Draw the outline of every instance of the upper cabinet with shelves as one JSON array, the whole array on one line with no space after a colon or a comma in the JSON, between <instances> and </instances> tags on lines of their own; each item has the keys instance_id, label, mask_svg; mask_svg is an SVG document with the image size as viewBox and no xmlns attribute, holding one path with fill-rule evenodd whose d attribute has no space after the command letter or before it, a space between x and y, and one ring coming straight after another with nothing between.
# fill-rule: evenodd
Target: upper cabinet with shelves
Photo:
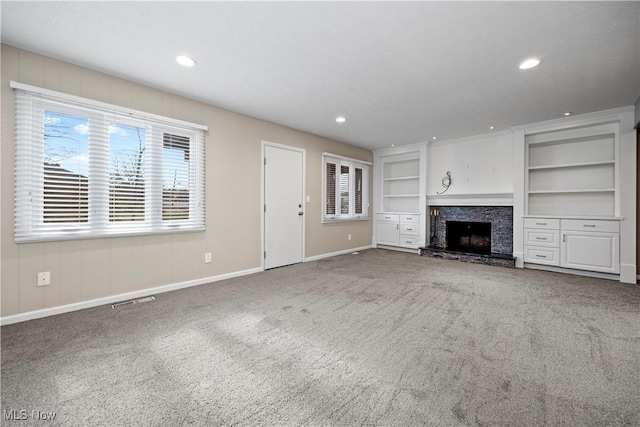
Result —
<instances>
[{"instance_id":1,"label":"upper cabinet with shelves","mask_svg":"<svg viewBox=\"0 0 640 427\"><path fill-rule=\"evenodd\" d=\"M419 212L420 184L420 158L406 158L406 156L390 156L382 161L382 212L411 212L415 213Z\"/></svg>"},{"instance_id":2,"label":"upper cabinet with shelves","mask_svg":"<svg viewBox=\"0 0 640 427\"><path fill-rule=\"evenodd\" d=\"M532 215L557 215L561 216L584 215L611 217L616 216L617 160L616 135L612 125L597 126L580 128L573 131L567 130L526 135L526 190L527 214Z\"/></svg>"}]
</instances>

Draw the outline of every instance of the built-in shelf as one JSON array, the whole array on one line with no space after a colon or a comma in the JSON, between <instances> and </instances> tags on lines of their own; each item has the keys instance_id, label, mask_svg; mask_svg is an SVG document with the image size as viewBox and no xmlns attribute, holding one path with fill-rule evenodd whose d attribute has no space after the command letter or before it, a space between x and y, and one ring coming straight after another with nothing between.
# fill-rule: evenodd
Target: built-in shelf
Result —
<instances>
[{"instance_id":1,"label":"built-in shelf","mask_svg":"<svg viewBox=\"0 0 640 427\"><path fill-rule=\"evenodd\" d=\"M529 194L548 194L571 193L588 193L615 192L615 188L608 188L604 189L586 189L564 190L551 190L533 191L529 191Z\"/></svg>"},{"instance_id":2,"label":"built-in shelf","mask_svg":"<svg viewBox=\"0 0 640 427\"><path fill-rule=\"evenodd\" d=\"M544 170L549 169L570 168L574 168L594 166L607 165L614 165L615 161L612 160L610 161L584 162L580 163L575 163L552 165L531 166L527 169L532 170Z\"/></svg>"},{"instance_id":3,"label":"built-in shelf","mask_svg":"<svg viewBox=\"0 0 640 427\"><path fill-rule=\"evenodd\" d=\"M573 132L562 131L556 134L559 139L553 140L553 133L526 136L527 149L526 178L527 207L525 213L532 215L559 215L563 216L588 215L596 215L609 216L615 213L617 185L616 139L614 133L602 132L602 128L593 128L594 134L589 136L586 127ZM570 138L571 133L579 136Z\"/></svg>"},{"instance_id":4,"label":"built-in shelf","mask_svg":"<svg viewBox=\"0 0 640 427\"><path fill-rule=\"evenodd\" d=\"M419 158L412 156L401 155L399 156L390 156L383 159L382 166L382 210L386 212L392 211L407 212L419 212L420 186L420 162Z\"/></svg>"}]
</instances>

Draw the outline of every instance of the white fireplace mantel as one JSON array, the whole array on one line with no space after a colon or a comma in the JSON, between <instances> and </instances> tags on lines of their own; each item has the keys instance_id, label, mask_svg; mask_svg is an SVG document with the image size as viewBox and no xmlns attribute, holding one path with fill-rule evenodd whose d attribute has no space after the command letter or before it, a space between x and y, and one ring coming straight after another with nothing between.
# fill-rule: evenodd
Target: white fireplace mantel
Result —
<instances>
[{"instance_id":1,"label":"white fireplace mantel","mask_svg":"<svg viewBox=\"0 0 640 427\"><path fill-rule=\"evenodd\" d=\"M449 194L445 193L446 194L427 194L427 204L430 206L513 206L514 194L512 193L485 193L463 194L457 194L453 193Z\"/></svg>"}]
</instances>

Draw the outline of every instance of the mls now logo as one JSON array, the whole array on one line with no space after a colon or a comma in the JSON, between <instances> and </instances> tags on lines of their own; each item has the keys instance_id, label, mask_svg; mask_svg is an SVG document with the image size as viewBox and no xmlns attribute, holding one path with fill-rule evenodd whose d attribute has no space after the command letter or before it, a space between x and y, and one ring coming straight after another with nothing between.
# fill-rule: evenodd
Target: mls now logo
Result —
<instances>
[{"instance_id":1,"label":"mls now logo","mask_svg":"<svg viewBox=\"0 0 640 427\"><path fill-rule=\"evenodd\" d=\"M46 411L34 410L30 411L24 410L10 410L2 409L2 419L5 421L19 421L26 420L53 421L56 417L56 413L51 411Z\"/></svg>"}]
</instances>

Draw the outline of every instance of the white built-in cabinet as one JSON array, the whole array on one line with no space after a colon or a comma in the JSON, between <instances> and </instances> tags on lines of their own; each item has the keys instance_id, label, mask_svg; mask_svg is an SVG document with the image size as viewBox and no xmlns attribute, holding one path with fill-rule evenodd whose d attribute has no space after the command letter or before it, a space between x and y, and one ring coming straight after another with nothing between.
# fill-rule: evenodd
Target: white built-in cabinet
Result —
<instances>
[{"instance_id":1,"label":"white built-in cabinet","mask_svg":"<svg viewBox=\"0 0 640 427\"><path fill-rule=\"evenodd\" d=\"M535 264L606 273L619 274L619 220L605 220L538 217L526 217L524 221L524 252L525 262Z\"/></svg>"},{"instance_id":2,"label":"white built-in cabinet","mask_svg":"<svg viewBox=\"0 0 640 427\"><path fill-rule=\"evenodd\" d=\"M380 150L374 153L374 208L376 212L376 222L374 230L374 243L378 245L408 249L415 249L425 244L425 220L426 198L425 194L426 182L425 160L426 152L426 147L422 144L418 146L406 146L396 150L390 149Z\"/></svg>"},{"instance_id":3,"label":"white built-in cabinet","mask_svg":"<svg viewBox=\"0 0 640 427\"><path fill-rule=\"evenodd\" d=\"M620 270L620 223L619 210L618 131L617 124L602 124L529 134L525 138L525 212L523 224L524 262L533 265L557 267L603 273L619 274Z\"/></svg>"},{"instance_id":4,"label":"white built-in cabinet","mask_svg":"<svg viewBox=\"0 0 640 427\"><path fill-rule=\"evenodd\" d=\"M407 248L417 249L419 245L420 214L414 213L413 214L405 213L401 214L377 213L377 243L381 245L395 246Z\"/></svg>"},{"instance_id":5,"label":"white built-in cabinet","mask_svg":"<svg viewBox=\"0 0 640 427\"><path fill-rule=\"evenodd\" d=\"M527 170L528 186L527 190L528 214L533 215L557 215L562 216L585 215L611 217L615 215L617 166L616 161L616 138L615 131L611 125L605 125L584 129L574 132L562 131L531 135L526 137L528 165Z\"/></svg>"}]
</instances>

